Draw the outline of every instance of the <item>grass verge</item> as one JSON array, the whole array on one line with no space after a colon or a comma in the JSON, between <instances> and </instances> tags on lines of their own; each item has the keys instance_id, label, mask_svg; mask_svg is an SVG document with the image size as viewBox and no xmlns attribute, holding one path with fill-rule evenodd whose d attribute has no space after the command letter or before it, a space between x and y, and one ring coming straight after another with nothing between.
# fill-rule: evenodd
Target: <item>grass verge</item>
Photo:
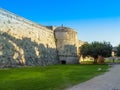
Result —
<instances>
[{"instance_id":1,"label":"grass verge","mask_svg":"<svg viewBox=\"0 0 120 90\"><path fill-rule=\"evenodd\" d=\"M80 83L90 79L97 75L101 74L106 71L107 71L108 67L108 65L52 65L54 66L37 67L32 67L16 68L12 68L0 69L0 90L62 90L67 87L69 87L78 83ZM98 68L102 68L102 70L100 71L98 71Z\"/></svg>"}]
</instances>

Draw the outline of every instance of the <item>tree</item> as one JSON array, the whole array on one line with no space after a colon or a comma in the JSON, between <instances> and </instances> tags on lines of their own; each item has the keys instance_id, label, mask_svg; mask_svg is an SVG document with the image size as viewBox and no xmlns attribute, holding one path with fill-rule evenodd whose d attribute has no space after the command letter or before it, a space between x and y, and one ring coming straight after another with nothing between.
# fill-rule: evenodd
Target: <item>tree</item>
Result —
<instances>
[{"instance_id":1,"label":"tree","mask_svg":"<svg viewBox=\"0 0 120 90\"><path fill-rule=\"evenodd\" d=\"M120 43L117 47L116 54L118 56L120 56Z\"/></svg>"},{"instance_id":2,"label":"tree","mask_svg":"<svg viewBox=\"0 0 120 90\"><path fill-rule=\"evenodd\" d=\"M88 43L81 46L80 49L80 53L83 57L90 56L94 58L94 63L98 63L97 62L99 56L103 57L107 57L111 56L112 49L112 45L108 42L100 42L94 41L96 42L93 42L89 44Z\"/></svg>"},{"instance_id":3,"label":"tree","mask_svg":"<svg viewBox=\"0 0 120 90\"><path fill-rule=\"evenodd\" d=\"M83 59L87 56L90 54L88 54L89 50L89 46L91 46L87 43L83 44L80 48L80 55L82 55Z\"/></svg>"}]
</instances>

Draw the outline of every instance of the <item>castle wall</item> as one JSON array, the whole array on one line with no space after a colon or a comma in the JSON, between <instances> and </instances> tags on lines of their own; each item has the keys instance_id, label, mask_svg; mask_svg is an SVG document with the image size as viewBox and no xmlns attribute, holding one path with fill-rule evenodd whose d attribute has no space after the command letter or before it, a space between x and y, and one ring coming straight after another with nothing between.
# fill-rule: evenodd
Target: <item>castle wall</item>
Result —
<instances>
[{"instance_id":1,"label":"castle wall","mask_svg":"<svg viewBox=\"0 0 120 90\"><path fill-rule=\"evenodd\" d=\"M78 51L78 43L77 32L74 31L69 29L70 28L62 27L55 30L56 43L58 52L59 59L62 64L65 60L66 65L67 64L74 64L79 62Z\"/></svg>"},{"instance_id":2,"label":"castle wall","mask_svg":"<svg viewBox=\"0 0 120 90\"><path fill-rule=\"evenodd\" d=\"M37 24L25 19L18 16L14 14L9 12L2 9L0 9L0 66L23 65L45 65L54 64L58 63L57 58L56 47L54 35L54 31L51 30L41 25Z\"/></svg>"},{"instance_id":3,"label":"castle wall","mask_svg":"<svg viewBox=\"0 0 120 90\"><path fill-rule=\"evenodd\" d=\"M55 34L57 42L56 41L58 52L59 50L58 54L60 55L64 55L62 54L67 55L76 55L77 53L77 41L78 41L76 37L77 36L76 32L66 32L56 31Z\"/></svg>"}]
</instances>

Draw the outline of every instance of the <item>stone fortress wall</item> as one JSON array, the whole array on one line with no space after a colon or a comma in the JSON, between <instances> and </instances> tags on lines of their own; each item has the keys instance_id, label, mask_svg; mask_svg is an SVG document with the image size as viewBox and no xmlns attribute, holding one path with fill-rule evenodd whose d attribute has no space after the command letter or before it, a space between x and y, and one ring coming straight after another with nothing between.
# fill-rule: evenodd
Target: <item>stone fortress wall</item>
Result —
<instances>
[{"instance_id":1,"label":"stone fortress wall","mask_svg":"<svg viewBox=\"0 0 120 90\"><path fill-rule=\"evenodd\" d=\"M16 15L8 11L4 10L0 8L0 66L6 67L8 66L27 65L46 65L57 64L61 62L60 59L61 59L60 55L70 56L72 58L68 58L68 59L62 57L65 62L72 63L78 61L78 57L76 60L78 49L78 41L76 32L69 29L67 29L68 30L67 34L63 33L65 34L62 36L60 35L62 34L57 32L61 32L58 28L58 31L54 28L51 29L45 26L40 25L32 22L22 17ZM59 37L64 37L64 40L62 41L59 39L57 38ZM75 35L73 36L77 38L71 38L71 35ZM66 29L66 28L63 29L63 32L67 32L65 31ZM66 45L67 48L63 48ZM74 56L75 58L72 57L70 55ZM62 52L61 49L64 49ZM58 48L61 47L63 47L62 48ZM64 46L59 46L62 45ZM63 54L60 54L61 53ZM72 60L69 60L70 59Z\"/></svg>"},{"instance_id":2,"label":"stone fortress wall","mask_svg":"<svg viewBox=\"0 0 120 90\"><path fill-rule=\"evenodd\" d=\"M78 58L79 60L78 55L78 43L77 32L70 28L66 27L59 27L55 29L55 33L56 43L58 54L60 62L69 64L73 63L75 63L73 64L78 63Z\"/></svg>"},{"instance_id":3,"label":"stone fortress wall","mask_svg":"<svg viewBox=\"0 0 120 90\"><path fill-rule=\"evenodd\" d=\"M55 42L54 33L53 31L45 27L32 22L16 15L5 10L1 9L0 10L0 65L8 66L11 65L19 65L17 64L25 65L23 64L30 65L45 65L58 63L57 59L56 46Z\"/></svg>"}]
</instances>

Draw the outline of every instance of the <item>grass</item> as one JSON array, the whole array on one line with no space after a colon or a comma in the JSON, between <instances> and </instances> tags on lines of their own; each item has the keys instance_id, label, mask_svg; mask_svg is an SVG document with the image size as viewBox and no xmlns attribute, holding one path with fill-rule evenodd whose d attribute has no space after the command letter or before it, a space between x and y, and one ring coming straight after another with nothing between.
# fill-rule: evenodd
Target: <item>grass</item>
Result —
<instances>
[{"instance_id":1,"label":"grass","mask_svg":"<svg viewBox=\"0 0 120 90\"><path fill-rule=\"evenodd\" d=\"M105 64L112 63L114 64L115 63L120 63L120 60L116 60L115 58L114 63L113 62L113 60L108 60L110 59L104 61ZM79 62L82 64L93 64L94 60L88 60L84 61Z\"/></svg>"},{"instance_id":2,"label":"grass","mask_svg":"<svg viewBox=\"0 0 120 90\"><path fill-rule=\"evenodd\" d=\"M84 64L93 64L94 61L90 60L88 61L82 61L79 63Z\"/></svg>"},{"instance_id":3,"label":"grass","mask_svg":"<svg viewBox=\"0 0 120 90\"><path fill-rule=\"evenodd\" d=\"M113 63L113 60L105 60L106 63ZM114 60L114 63L120 63L120 60Z\"/></svg>"},{"instance_id":4,"label":"grass","mask_svg":"<svg viewBox=\"0 0 120 90\"><path fill-rule=\"evenodd\" d=\"M54 66L37 67L32 67L16 68L12 68L0 69L0 90L62 90L67 87L69 87L76 84L90 79L97 75L101 74L106 71L107 71L108 65L52 65ZM98 68L102 68L102 70L100 71L98 71Z\"/></svg>"}]
</instances>

